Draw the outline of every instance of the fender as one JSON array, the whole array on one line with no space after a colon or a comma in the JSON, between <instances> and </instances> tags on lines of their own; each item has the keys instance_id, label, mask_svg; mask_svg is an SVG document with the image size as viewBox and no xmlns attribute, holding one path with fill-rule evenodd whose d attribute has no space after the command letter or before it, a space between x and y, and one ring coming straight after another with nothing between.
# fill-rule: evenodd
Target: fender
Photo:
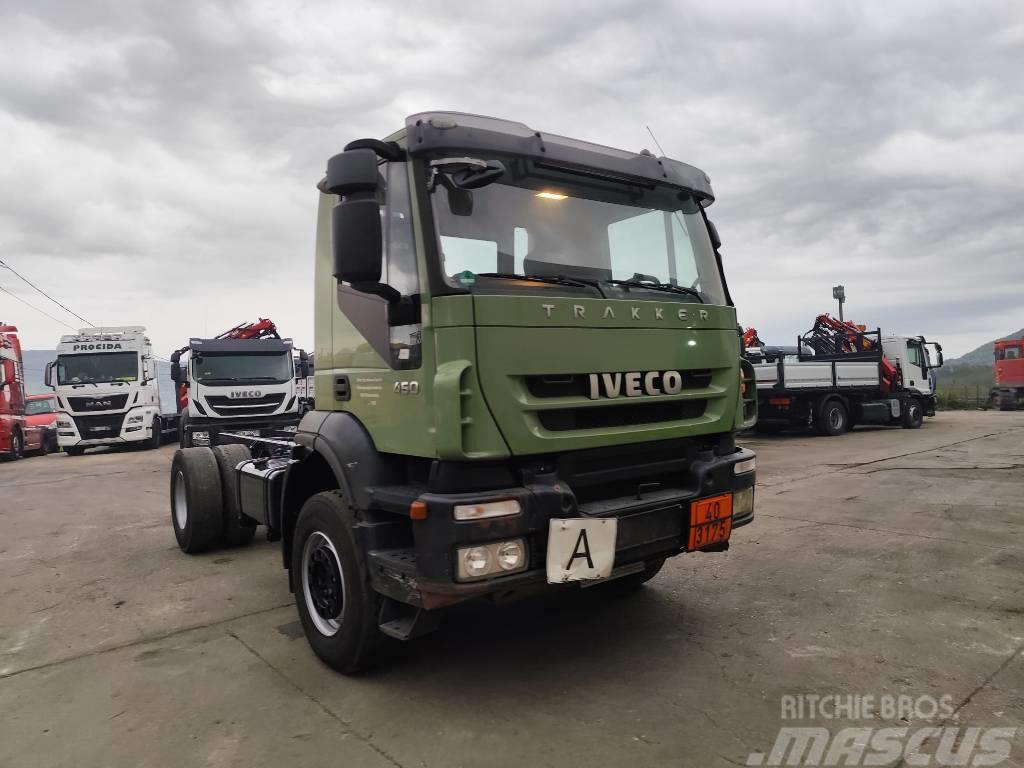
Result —
<instances>
[{"instance_id":1,"label":"fender","mask_svg":"<svg viewBox=\"0 0 1024 768\"><path fill-rule=\"evenodd\" d=\"M402 483L402 476L394 462L377 450L371 436L360 421L353 414L343 411L331 412L309 411L302 419L296 431L296 442L322 457L331 469L338 483L338 487L345 493L351 506L357 509L367 509L370 504L369 486Z\"/></svg>"}]
</instances>

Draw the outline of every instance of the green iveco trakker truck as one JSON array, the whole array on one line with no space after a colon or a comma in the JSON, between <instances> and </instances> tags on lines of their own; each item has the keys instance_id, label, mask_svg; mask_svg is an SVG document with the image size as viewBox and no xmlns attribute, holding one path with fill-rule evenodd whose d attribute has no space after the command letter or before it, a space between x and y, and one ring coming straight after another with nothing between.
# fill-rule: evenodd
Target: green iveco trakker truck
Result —
<instances>
[{"instance_id":1,"label":"green iveco trakker truck","mask_svg":"<svg viewBox=\"0 0 1024 768\"><path fill-rule=\"evenodd\" d=\"M289 435L176 452L171 477L172 521L180 547L188 553L249 541L260 523L279 541L306 637L319 657L344 673L359 669L382 634L406 640L434 628L440 608L474 597L515 595L566 584L637 585L654 576L668 557L691 551L724 551L732 530L753 520L754 454L735 445L735 433L756 421L754 371L742 360L736 317L722 271L718 236L705 211L714 198L707 175L694 167L646 152L628 152L536 131L518 123L461 113L414 114L392 137L353 141L329 161L320 188L315 284L316 406Z\"/></svg>"}]
</instances>

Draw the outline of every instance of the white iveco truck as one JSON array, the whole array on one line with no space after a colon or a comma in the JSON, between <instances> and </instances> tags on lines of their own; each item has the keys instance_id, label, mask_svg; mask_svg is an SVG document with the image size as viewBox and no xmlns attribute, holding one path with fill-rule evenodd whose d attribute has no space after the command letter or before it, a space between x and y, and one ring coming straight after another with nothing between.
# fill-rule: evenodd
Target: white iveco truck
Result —
<instances>
[{"instance_id":1,"label":"white iveco truck","mask_svg":"<svg viewBox=\"0 0 1024 768\"><path fill-rule=\"evenodd\" d=\"M124 444L153 448L160 446L162 434L176 430L176 416L161 409L156 363L153 358L151 344L142 326L82 328L77 334L63 336L57 346L57 359L46 367L46 384L54 389L58 400L57 437L59 446L69 455L80 455L87 447Z\"/></svg>"}]
</instances>

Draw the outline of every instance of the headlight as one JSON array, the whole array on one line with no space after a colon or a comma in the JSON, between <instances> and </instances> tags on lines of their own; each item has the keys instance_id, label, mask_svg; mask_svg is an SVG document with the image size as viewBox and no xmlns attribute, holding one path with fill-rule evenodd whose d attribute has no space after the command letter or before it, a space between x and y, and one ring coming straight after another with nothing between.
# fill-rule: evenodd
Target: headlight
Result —
<instances>
[{"instance_id":1,"label":"headlight","mask_svg":"<svg viewBox=\"0 0 1024 768\"><path fill-rule=\"evenodd\" d=\"M73 424L69 420L58 418L56 424L58 428L71 428Z\"/></svg>"},{"instance_id":2,"label":"headlight","mask_svg":"<svg viewBox=\"0 0 1024 768\"><path fill-rule=\"evenodd\" d=\"M473 581L497 574L503 575L526 570L528 564L527 559L525 542L522 538L482 545L461 548L456 551L458 581Z\"/></svg>"},{"instance_id":3,"label":"headlight","mask_svg":"<svg viewBox=\"0 0 1024 768\"><path fill-rule=\"evenodd\" d=\"M733 517L745 516L753 512L754 504L754 488L751 487L734 492L733 501Z\"/></svg>"},{"instance_id":4,"label":"headlight","mask_svg":"<svg viewBox=\"0 0 1024 768\"><path fill-rule=\"evenodd\" d=\"M453 512L455 520L472 520L514 515L521 511L520 504L516 499L505 500L478 504L456 505Z\"/></svg>"},{"instance_id":5,"label":"headlight","mask_svg":"<svg viewBox=\"0 0 1024 768\"><path fill-rule=\"evenodd\" d=\"M752 458L737 462L734 466L734 475L746 474L755 471L756 467L756 458Z\"/></svg>"},{"instance_id":6,"label":"headlight","mask_svg":"<svg viewBox=\"0 0 1024 768\"><path fill-rule=\"evenodd\" d=\"M133 423L142 422L144 419L144 415L133 415L128 418L127 423Z\"/></svg>"}]
</instances>

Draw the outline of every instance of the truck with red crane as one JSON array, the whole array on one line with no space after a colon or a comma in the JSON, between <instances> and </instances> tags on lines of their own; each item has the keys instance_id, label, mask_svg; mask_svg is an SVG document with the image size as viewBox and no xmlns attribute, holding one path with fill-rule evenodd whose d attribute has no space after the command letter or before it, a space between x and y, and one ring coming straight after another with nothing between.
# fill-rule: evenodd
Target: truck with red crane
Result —
<instances>
[{"instance_id":1,"label":"truck with red crane","mask_svg":"<svg viewBox=\"0 0 1024 768\"><path fill-rule=\"evenodd\" d=\"M274 322L268 318L259 318L257 322L240 324L212 338L191 338L188 345L171 354L171 377L176 387L176 401L179 414L179 445L188 448L199 442L215 445L223 432L260 436L295 427L299 419L296 376L306 376L307 356L301 349L293 362L293 341L281 337Z\"/></svg>"},{"instance_id":2,"label":"truck with red crane","mask_svg":"<svg viewBox=\"0 0 1024 768\"><path fill-rule=\"evenodd\" d=\"M1024 406L1024 336L1017 339L1003 339L994 342L994 370L995 384L990 394L991 406L1000 410L1014 410Z\"/></svg>"},{"instance_id":3,"label":"truck with red crane","mask_svg":"<svg viewBox=\"0 0 1024 768\"><path fill-rule=\"evenodd\" d=\"M16 460L22 457L25 452L38 452L43 455L47 452L46 429L27 423L25 416L25 383L21 349L17 327L0 322L0 457Z\"/></svg>"},{"instance_id":4,"label":"truck with red crane","mask_svg":"<svg viewBox=\"0 0 1024 768\"><path fill-rule=\"evenodd\" d=\"M758 394L758 431L769 432L788 427L808 426L824 435L839 435L859 424L898 425L913 429L920 428L925 416L934 416L936 405L934 382L930 371L943 365L942 346L928 341L923 337L883 336L881 330L869 331L863 326L822 314L817 317L811 330L799 337L795 347L746 346L745 356L755 369ZM748 329L743 341L758 337L756 330ZM932 364L929 346L935 346L937 363Z\"/></svg>"}]
</instances>

